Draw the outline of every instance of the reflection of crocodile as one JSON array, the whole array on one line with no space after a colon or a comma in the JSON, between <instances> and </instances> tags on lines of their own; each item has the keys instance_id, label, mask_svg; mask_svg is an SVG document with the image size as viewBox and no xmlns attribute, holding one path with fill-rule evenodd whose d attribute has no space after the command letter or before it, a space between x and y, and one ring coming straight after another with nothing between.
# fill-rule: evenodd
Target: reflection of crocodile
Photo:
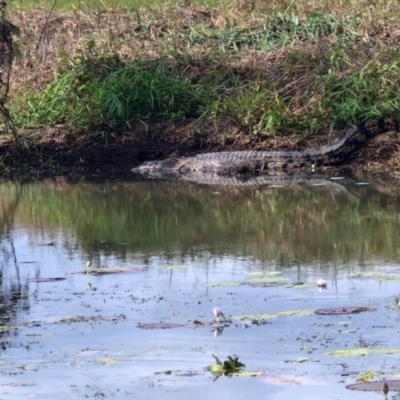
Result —
<instances>
[{"instance_id":1,"label":"reflection of crocodile","mask_svg":"<svg viewBox=\"0 0 400 400\"><path fill-rule=\"evenodd\" d=\"M262 187L269 188L296 188L303 187L327 190L333 194L337 194L353 202L358 201L358 197L352 194L348 189L345 184L354 184L354 180L350 178L338 177L333 177L323 174L312 174L314 173L304 174L279 173L271 175L263 174L255 176L223 176L208 174L190 175L185 175L181 176L180 181L193 182L197 184L208 185L230 186L237 187L254 187L258 188Z\"/></svg>"},{"instance_id":2,"label":"reflection of crocodile","mask_svg":"<svg viewBox=\"0 0 400 400\"><path fill-rule=\"evenodd\" d=\"M190 175L193 181L195 176L199 177L204 174L231 175L258 174L270 170L279 170L283 171L308 168L309 170L319 166L337 165L350 157L354 151L360 148L361 144L374 135L388 131L399 131L399 121L380 119L358 126L346 132L343 136L332 143L320 148L301 151L245 151L221 152L202 154L192 157L171 159L147 162L133 169L132 171L150 178L159 178L164 179L173 178L178 179Z\"/></svg>"},{"instance_id":3,"label":"reflection of crocodile","mask_svg":"<svg viewBox=\"0 0 400 400\"><path fill-rule=\"evenodd\" d=\"M199 184L210 185L233 186L281 188L281 187L290 188L306 187L315 189L319 188L327 190L333 194L337 194L353 202L358 202L358 197L350 193L348 189L343 183L353 183L353 181L348 179L325 176L324 175L318 176L314 174L285 174L284 173L271 175L263 174L262 175L246 177L218 176L207 174L193 176L187 175L181 178L186 181L191 181Z\"/></svg>"}]
</instances>

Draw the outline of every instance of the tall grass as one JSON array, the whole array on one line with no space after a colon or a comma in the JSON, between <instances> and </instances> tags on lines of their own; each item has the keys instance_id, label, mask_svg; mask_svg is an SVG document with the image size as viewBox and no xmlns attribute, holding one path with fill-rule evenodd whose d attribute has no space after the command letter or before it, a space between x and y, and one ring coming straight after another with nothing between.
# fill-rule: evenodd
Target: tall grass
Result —
<instances>
[{"instance_id":1,"label":"tall grass","mask_svg":"<svg viewBox=\"0 0 400 400\"><path fill-rule=\"evenodd\" d=\"M48 124L52 125L62 123L76 131L99 127L103 124L110 126L125 125L137 118L166 117L170 118L197 117L210 95L206 87L186 81L174 67L170 69L166 63L161 60L151 65L141 62L130 65L115 65L115 57L85 60L78 58L72 68L61 72L59 77L41 93L31 95L27 100L28 108L25 113L21 110L17 117L21 121L27 121L31 124Z\"/></svg>"},{"instance_id":2,"label":"tall grass","mask_svg":"<svg viewBox=\"0 0 400 400\"><path fill-rule=\"evenodd\" d=\"M213 122L221 117L228 117L251 135L283 134L289 131L296 132L303 136L323 128L327 130L344 127L382 116L399 117L400 101L399 80L400 62L396 36L397 21L389 21L393 3L378 10L350 3L345 14L339 3L331 3L335 12L322 5L312 8L304 2L286 4L284 9L267 3L258 6L247 3L234 14L222 4L219 8L205 8L183 5L160 9L110 10L107 15L62 14L61 27L53 23L44 41L49 45L53 39L53 53L43 50L41 57L54 71L45 79L38 73L25 80L25 85L17 85L12 105L18 122L22 126L37 124L65 124L75 132L107 126L128 128L131 120L149 118L200 118ZM61 36L63 24L70 30L70 41ZM29 43L29 29L25 32L27 43L21 42L21 48ZM373 18L379 11L386 19ZM40 72L38 59L30 55ZM60 46L54 51L54 42Z\"/></svg>"}]
</instances>

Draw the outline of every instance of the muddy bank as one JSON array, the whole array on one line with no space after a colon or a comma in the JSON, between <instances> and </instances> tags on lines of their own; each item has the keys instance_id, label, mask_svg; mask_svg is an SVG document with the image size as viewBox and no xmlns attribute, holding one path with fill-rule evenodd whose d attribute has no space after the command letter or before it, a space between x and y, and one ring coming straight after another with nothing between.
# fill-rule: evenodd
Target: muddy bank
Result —
<instances>
[{"instance_id":1,"label":"muddy bank","mask_svg":"<svg viewBox=\"0 0 400 400\"><path fill-rule=\"evenodd\" d=\"M130 169L145 161L175 157L183 157L208 152L243 150L299 150L319 147L329 143L328 135L316 135L303 142L296 142L296 135L290 135L283 137L253 138L228 119L221 119L212 124L203 124L198 120L182 120L153 119L145 121L137 121L132 124L130 130L109 131L93 134L89 132L78 136L70 133L63 127L40 127L24 131L19 146L15 146L12 138L3 138L0 143L1 175L25 174L34 171L57 173L73 169L84 175L91 174L95 171L121 176L130 174ZM343 166L355 170L396 172L400 164L396 133L390 132L375 136L355 153L353 158Z\"/></svg>"}]
</instances>

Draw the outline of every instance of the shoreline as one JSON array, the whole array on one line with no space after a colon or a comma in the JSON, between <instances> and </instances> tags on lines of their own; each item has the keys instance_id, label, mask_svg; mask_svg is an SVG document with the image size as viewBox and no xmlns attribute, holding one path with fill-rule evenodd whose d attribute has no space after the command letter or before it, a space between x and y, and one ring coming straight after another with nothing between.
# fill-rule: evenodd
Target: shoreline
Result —
<instances>
[{"instance_id":1,"label":"shoreline","mask_svg":"<svg viewBox=\"0 0 400 400\"><path fill-rule=\"evenodd\" d=\"M116 8L86 13L75 11L35 9L30 10L16 9L9 18L20 31L16 38L20 56L15 58L11 73L9 108L19 139L19 147L4 136L0 137L0 163L3 168L97 168L105 164L132 168L144 161L193 155L206 152L245 150L300 150L322 147L350 127L374 119L400 117L400 61L397 56L400 38L398 22L393 16L400 5L372 9L367 1L356 5L331 2L329 7L301 1L278 5L238 2L236 10L222 3L218 8L183 4L136 9ZM399 168L398 134L384 134L377 136L359 150L350 164L356 168L388 169L395 173ZM362 8L353 18L351 11L358 7Z\"/></svg>"}]
</instances>

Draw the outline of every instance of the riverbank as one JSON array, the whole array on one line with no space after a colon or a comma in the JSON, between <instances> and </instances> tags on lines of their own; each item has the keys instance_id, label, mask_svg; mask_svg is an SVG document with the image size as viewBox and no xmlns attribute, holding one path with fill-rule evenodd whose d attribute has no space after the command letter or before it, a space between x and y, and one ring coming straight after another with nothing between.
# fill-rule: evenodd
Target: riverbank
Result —
<instances>
[{"instance_id":1,"label":"riverbank","mask_svg":"<svg viewBox=\"0 0 400 400\"><path fill-rule=\"evenodd\" d=\"M278 5L252 2L243 2L211 8L185 4L165 7L144 7L138 10L114 9L85 13L74 11L54 11L47 20L49 10L14 10L10 19L21 31L17 40L21 55L14 64L11 79L10 109L20 133L19 147L4 137L0 145L0 163L1 167L94 167L108 164L130 168L145 160L210 151L253 149L300 149L317 147L327 143L351 126L380 117L399 118L400 61L397 50L400 39L400 25L394 17L400 7L394 4L370 6L365 2L344 5L339 2L330 2L329 7L299 2ZM397 134L379 135L360 150L354 162L359 165L398 169Z\"/></svg>"}]
</instances>

